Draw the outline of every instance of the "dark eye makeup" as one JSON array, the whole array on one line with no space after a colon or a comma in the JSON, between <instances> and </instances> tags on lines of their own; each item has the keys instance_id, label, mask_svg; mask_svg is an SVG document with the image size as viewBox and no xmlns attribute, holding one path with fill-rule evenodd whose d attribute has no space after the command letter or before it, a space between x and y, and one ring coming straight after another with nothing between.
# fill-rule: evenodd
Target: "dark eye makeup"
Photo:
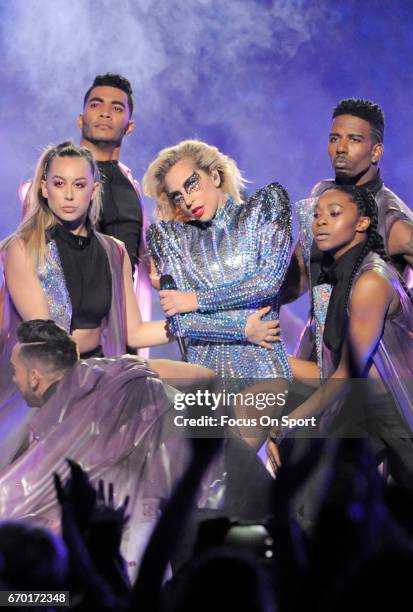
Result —
<instances>
[{"instance_id":1,"label":"dark eye makeup","mask_svg":"<svg viewBox=\"0 0 413 612\"><path fill-rule=\"evenodd\" d=\"M199 190L200 188L201 177L200 176L195 170L192 175L187 179L186 180L183 185L184 188L186 193L189 194L196 190Z\"/></svg>"},{"instance_id":2,"label":"dark eye makeup","mask_svg":"<svg viewBox=\"0 0 413 612\"><path fill-rule=\"evenodd\" d=\"M201 177L195 170L190 177L182 184L186 194L190 194L201 189ZM167 194L169 201L175 206L181 206L185 202L184 197L180 191L176 191Z\"/></svg>"}]
</instances>

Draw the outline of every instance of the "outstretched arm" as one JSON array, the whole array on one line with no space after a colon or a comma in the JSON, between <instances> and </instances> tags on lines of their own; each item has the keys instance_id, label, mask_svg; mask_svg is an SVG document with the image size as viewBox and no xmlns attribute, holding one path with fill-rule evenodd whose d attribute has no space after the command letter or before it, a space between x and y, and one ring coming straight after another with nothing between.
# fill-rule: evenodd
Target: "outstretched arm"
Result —
<instances>
[{"instance_id":1,"label":"outstretched arm","mask_svg":"<svg viewBox=\"0 0 413 612\"><path fill-rule=\"evenodd\" d=\"M143 322L141 316L133 288L131 266L129 257L123 256L123 280L126 308L126 322L127 342L130 347L139 348L159 345L164 344L175 339L168 333L166 321L157 321Z\"/></svg>"},{"instance_id":2,"label":"outstretched arm","mask_svg":"<svg viewBox=\"0 0 413 612\"><path fill-rule=\"evenodd\" d=\"M130 609L135 610L139 609L151 611L159 611L161 606L161 588L168 562L173 554L188 520L190 513L195 501L199 484L210 463L221 447L222 440L209 438L205 439L199 439L193 438L192 443L193 453L190 461L181 479L178 483L163 513L158 522L146 548L137 580L133 588Z\"/></svg>"},{"instance_id":3,"label":"outstretched arm","mask_svg":"<svg viewBox=\"0 0 413 612\"><path fill-rule=\"evenodd\" d=\"M193 382L197 380L201 382L215 379L215 373L214 371L204 367L184 362L166 359L148 359L148 364L151 369L157 373L160 378L168 380L177 380L181 379Z\"/></svg>"}]
</instances>

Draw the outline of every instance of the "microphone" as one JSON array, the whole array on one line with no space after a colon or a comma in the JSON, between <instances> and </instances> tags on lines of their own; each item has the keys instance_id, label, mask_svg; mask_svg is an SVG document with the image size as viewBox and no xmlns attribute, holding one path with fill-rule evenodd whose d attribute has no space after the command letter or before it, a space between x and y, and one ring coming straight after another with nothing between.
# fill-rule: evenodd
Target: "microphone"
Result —
<instances>
[{"instance_id":1,"label":"microphone","mask_svg":"<svg viewBox=\"0 0 413 612\"><path fill-rule=\"evenodd\" d=\"M175 315L166 318L171 320L173 327L176 331L176 337L182 361L187 362L187 351L186 346L182 332L180 324L179 315ZM160 290L178 290L176 283L172 276L168 274L165 274L160 276Z\"/></svg>"}]
</instances>

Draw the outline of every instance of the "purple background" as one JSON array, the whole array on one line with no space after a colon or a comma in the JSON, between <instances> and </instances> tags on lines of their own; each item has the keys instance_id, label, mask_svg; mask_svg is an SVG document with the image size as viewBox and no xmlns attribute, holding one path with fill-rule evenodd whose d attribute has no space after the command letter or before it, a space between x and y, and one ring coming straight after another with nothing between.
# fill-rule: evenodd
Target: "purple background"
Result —
<instances>
[{"instance_id":1,"label":"purple background","mask_svg":"<svg viewBox=\"0 0 413 612\"><path fill-rule=\"evenodd\" d=\"M381 170L386 183L410 204L413 131L410 109L413 97L413 3L405 0L334 0L248 0L180 0L156 1L60 0L0 0L1 56L0 72L2 107L0 130L2 146L0 238L13 231L19 221L19 205L16 193L19 183L32 175L36 159L44 145L72 138L77 142L80 135L74 121L82 105L83 95L96 73L111 71L124 73L134 84L137 129L124 143L122 160L131 167L138 179L159 149L183 139L195 137L211 142L235 158L250 183L250 191L276 179L289 189L293 201L306 196L314 182L331 175L326 146L332 108L342 97L367 97L379 103L386 112L385 154ZM304 301L293 309L304 317Z\"/></svg>"}]
</instances>

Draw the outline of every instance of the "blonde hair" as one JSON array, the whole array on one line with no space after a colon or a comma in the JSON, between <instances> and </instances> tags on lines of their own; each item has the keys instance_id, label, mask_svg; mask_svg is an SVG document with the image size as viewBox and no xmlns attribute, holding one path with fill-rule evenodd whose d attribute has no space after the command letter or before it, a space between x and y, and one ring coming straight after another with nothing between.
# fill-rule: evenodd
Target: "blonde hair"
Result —
<instances>
[{"instance_id":1,"label":"blonde hair","mask_svg":"<svg viewBox=\"0 0 413 612\"><path fill-rule=\"evenodd\" d=\"M5 249L13 239L21 239L25 245L27 254L34 259L36 266L44 264L47 242L47 234L58 222L57 218L49 208L47 199L42 195L42 181L46 179L53 158L76 157L85 159L90 165L95 183L100 181L99 169L90 151L84 147L78 146L68 140L58 145L47 147L38 161L34 178L27 197L28 202L24 216L16 231L1 243L0 248ZM92 199L88 214L88 218L93 228L99 219L102 207L101 188L99 188Z\"/></svg>"},{"instance_id":2,"label":"blonde hair","mask_svg":"<svg viewBox=\"0 0 413 612\"><path fill-rule=\"evenodd\" d=\"M240 204L242 200L241 193L246 182L233 159L222 153L215 147L198 140L185 140L172 147L164 148L149 166L143 178L143 184L144 194L156 200L155 216L157 220L186 220L187 216L179 208L175 208L169 201L165 187L165 176L176 163L185 158L191 158L198 168L208 173L215 169L219 174L221 180L220 187L224 193L232 197L235 203Z\"/></svg>"}]
</instances>

